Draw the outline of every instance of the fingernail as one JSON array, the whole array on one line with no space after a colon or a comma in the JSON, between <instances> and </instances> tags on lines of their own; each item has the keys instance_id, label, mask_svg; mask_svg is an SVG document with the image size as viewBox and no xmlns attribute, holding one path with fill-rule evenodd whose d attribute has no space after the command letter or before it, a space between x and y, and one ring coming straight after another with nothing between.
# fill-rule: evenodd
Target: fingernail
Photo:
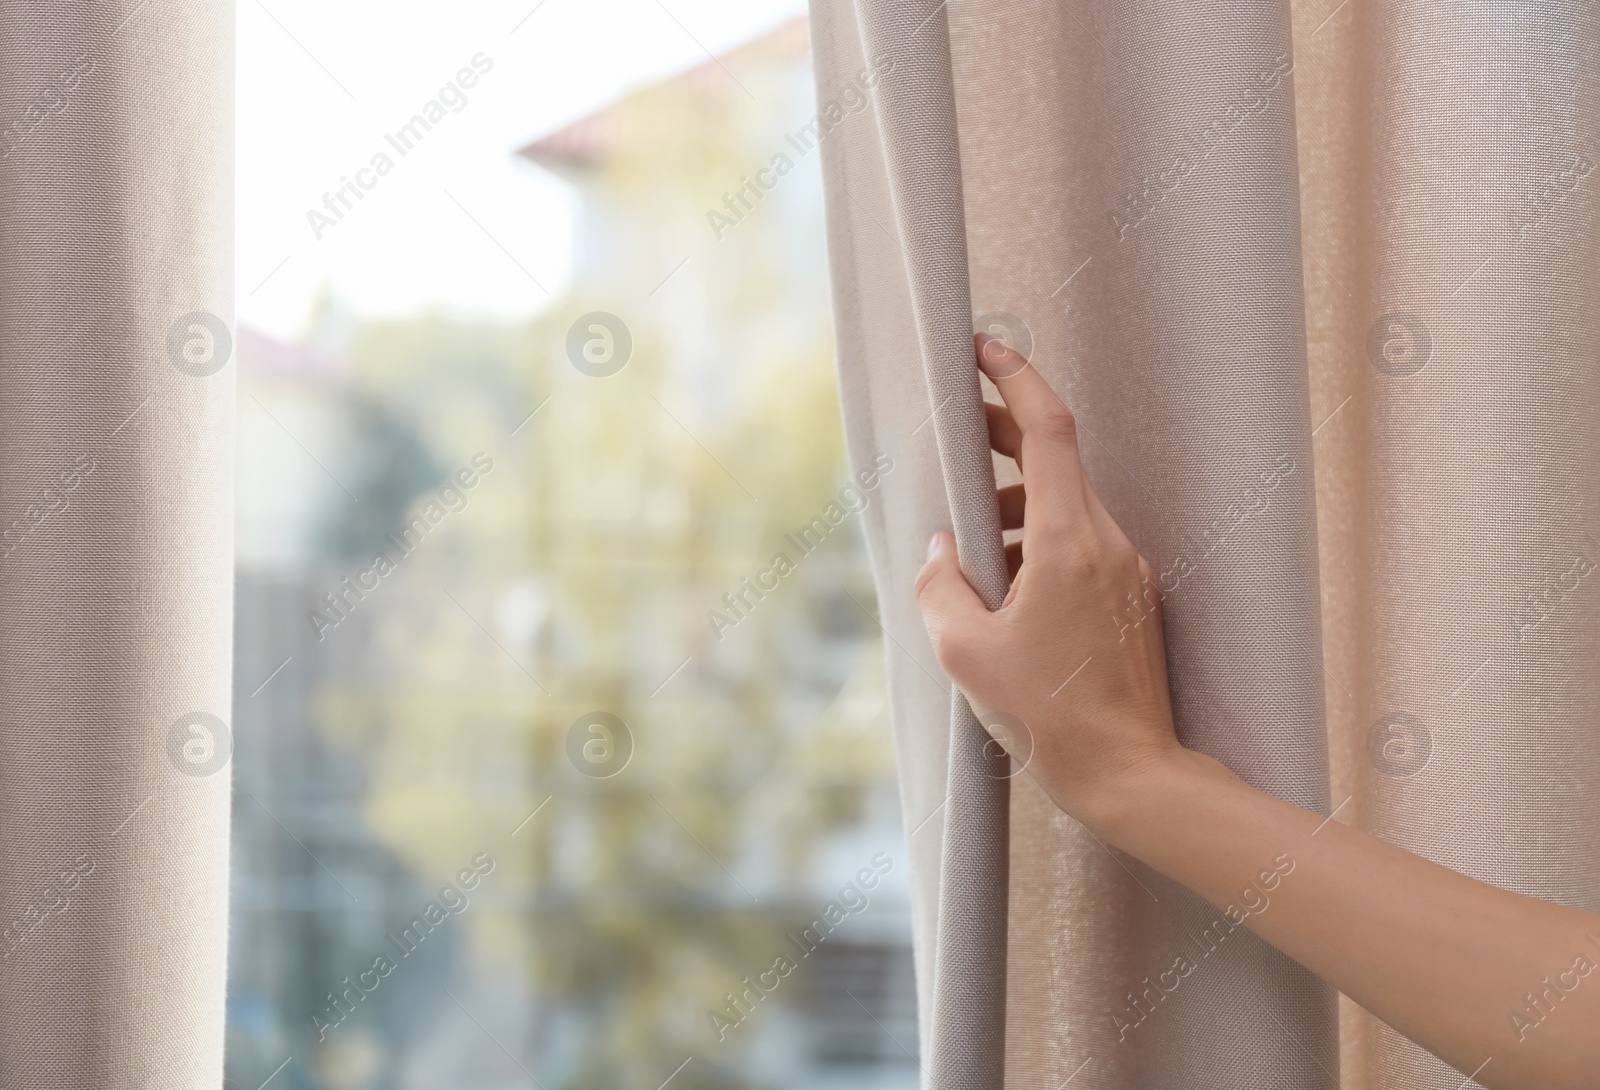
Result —
<instances>
[{"instance_id":1,"label":"fingernail","mask_svg":"<svg viewBox=\"0 0 1600 1090\"><path fill-rule=\"evenodd\" d=\"M980 368L984 373L993 377L995 364L1003 354L1004 346L997 339L986 333L978 333L977 338L977 361ZM995 361L990 359L991 355L996 356Z\"/></svg>"},{"instance_id":2,"label":"fingernail","mask_svg":"<svg viewBox=\"0 0 1600 1090\"><path fill-rule=\"evenodd\" d=\"M936 532L930 539L928 547L926 560L930 562L936 558L940 552L942 547L942 536Z\"/></svg>"},{"instance_id":3,"label":"fingernail","mask_svg":"<svg viewBox=\"0 0 1600 1090\"><path fill-rule=\"evenodd\" d=\"M1000 339L984 333L978 333L977 363L981 370L992 379L1006 378L1018 373L1026 363L1013 358L1013 354L1006 344Z\"/></svg>"}]
</instances>

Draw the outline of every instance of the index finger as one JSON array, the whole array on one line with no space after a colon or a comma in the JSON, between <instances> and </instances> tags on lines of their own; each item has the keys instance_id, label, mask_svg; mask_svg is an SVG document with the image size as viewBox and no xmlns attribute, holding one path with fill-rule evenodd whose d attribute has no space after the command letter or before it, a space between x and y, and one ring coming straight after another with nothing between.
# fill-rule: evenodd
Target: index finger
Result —
<instances>
[{"instance_id":1,"label":"index finger","mask_svg":"<svg viewBox=\"0 0 1600 1090\"><path fill-rule=\"evenodd\" d=\"M974 336L978 367L994 382L1021 433L1018 459L1028 496L1028 522L1037 518L1063 528L1087 526L1088 514L1075 418L1037 369L1000 339L979 332Z\"/></svg>"}]
</instances>

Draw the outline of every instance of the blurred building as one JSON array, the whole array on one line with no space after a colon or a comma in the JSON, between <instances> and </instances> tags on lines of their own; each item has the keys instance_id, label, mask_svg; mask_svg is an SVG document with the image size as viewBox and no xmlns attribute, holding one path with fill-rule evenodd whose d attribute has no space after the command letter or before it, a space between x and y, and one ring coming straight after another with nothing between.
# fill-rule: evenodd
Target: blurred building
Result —
<instances>
[{"instance_id":1,"label":"blurred building","mask_svg":"<svg viewBox=\"0 0 1600 1090\"><path fill-rule=\"evenodd\" d=\"M729 225L712 216L815 112L804 24L797 22L532 143L519 154L573 186L583 210L570 297L524 329L465 327L434 319L366 324L329 305L294 347L242 332L229 1085L252 1090L288 1056L274 1088L526 1087L534 1077L548 1090L658 1084L689 1056L673 1086L914 1087L917 1049L904 852L870 576L853 515L806 555L787 540L836 500L846 479L832 366L820 186L814 149ZM496 869L414 954L401 957L392 939L478 851L492 855ZM566 341L575 318L599 311L627 328L632 355L618 375L596 380L572 366ZM632 748L626 768L600 779L573 753L574 726L594 712L620 719ZM431 502L450 508L397 570L360 596L340 588ZM387 950L398 964L334 1029L316 1030L343 981ZM783 550L794 569L720 633L708 616ZM786 952L796 967L718 1040L714 1015L738 1013L727 999ZM479 456L494 464L455 509L440 491ZM839 902L845 909L822 942L802 937ZM347 605L336 627L318 629L330 594ZM866 892L858 875L876 860L883 873Z\"/></svg>"}]
</instances>

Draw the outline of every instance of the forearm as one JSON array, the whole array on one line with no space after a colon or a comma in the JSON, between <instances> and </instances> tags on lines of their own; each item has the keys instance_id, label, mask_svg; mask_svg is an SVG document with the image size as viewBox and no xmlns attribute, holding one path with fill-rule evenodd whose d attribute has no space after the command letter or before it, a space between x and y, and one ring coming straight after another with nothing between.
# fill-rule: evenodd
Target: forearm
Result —
<instances>
[{"instance_id":1,"label":"forearm","mask_svg":"<svg viewBox=\"0 0 1600 1090\"><path fill-rule=\"evenodd\" d=\"M1234 905L1246 926L1401 1032L1484 1085L1501 1090L1600 1086L1600 944L1600 916L1499 890L1251 788L1215 761L1184 749L1171 759L1152 762L1098 802L1089 822L1106 840L1222 907Z\"/></svg>"},{"instance_id":2,"label":"forearm","mask_svg":"<svg viewBox=\"0 0 1600 1090\"><path fill-rule=\"evenodd\" d=\"M1016 462L1025 480L997 496L1001 528L1023 532L1006 550L1013 577L1006 600L992 613L962 574L952 535L936 534L915 588L939 664L976 706L995 713L984 721L1062 808L1118 847L1194 890L1411 1039L1495 1090L1596 1090L1600 1078L1600 917L1496 889L1252 789L1216 762L1179 746L1174 729L1155 574L1105 509L1082 467L1074 418L1036 370L1001 342L979 335L976 358L1007 404L986 407L992 448Z\"/></svg>"}]
</instances>

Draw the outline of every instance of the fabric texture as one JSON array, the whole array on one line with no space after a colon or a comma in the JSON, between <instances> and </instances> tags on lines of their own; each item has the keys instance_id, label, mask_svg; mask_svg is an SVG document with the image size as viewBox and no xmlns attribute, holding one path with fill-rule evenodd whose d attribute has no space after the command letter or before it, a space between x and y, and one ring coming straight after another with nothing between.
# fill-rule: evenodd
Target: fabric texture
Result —
<instances>
[{"instance_id":1,"label":"fabric texture","mask_svg":"<svg viewBox=\"0 0 1600 1090\"><path fill-rule=\"evenodd\" d=\"M983 327L1025 353L1078 415L1085 466L1107 506L1159 575L1179 736L1261 788L1502 887L1600 909L1600 731L1596 731L1600 319L1595 304L1599 24L1590 6L1253 0L1227 5L812 1L812 22L841 381L852 460L889 453L898 469L866 523L887 640L909 846L925 1072L931 1087L991 1086L1077 1088L1460 1088L1464 1078L1386 1028L1201 900L1099 842L1022 777L983 766L972 720L932 656L910 588L931 532L955 527L968 576L994 601L992 474L1013 472L977 445L970 332ZM1006 838L1005 895L974 882L983 845ZM977 962L997 937L977 920L1004 907L1004 974ZM1175 993L1150 988L1181 954L1197 964Z\"/></svg>"},{"instance_id":2,"label":"fabric texture","mask_svg":"<svg viewBox=\"0 0 1600 1090\"><path fill-rule=\"evenodd\" d=\"M200 0L84 4L0 1L0 535L0 1084L21 1090L109 1087L212 1090L221 1085L227 914L232 567L232 6Z\"/></svg>"},{"instance_id":3,"label":"fabric texture","mask_svg":"<svg viewBox=\"0 0 1600 1090\"><path fill-rule=\"evenodd\" d=\"M932 411L927 424L934 439L963 569L991 610L1004 600L1008 582L980 386L972 363L967 248L951 63L940 0L871 6L861 12L863 35L870 55L902 58L879 85L879 121L896 222L905 225L899 240ZM931 1083L954 1090L985 1090L1004 1079L1009 766L959 692L952 693L939 891L939 942L935 973L929 1065Z\"/></svg>"}]
</instances>

